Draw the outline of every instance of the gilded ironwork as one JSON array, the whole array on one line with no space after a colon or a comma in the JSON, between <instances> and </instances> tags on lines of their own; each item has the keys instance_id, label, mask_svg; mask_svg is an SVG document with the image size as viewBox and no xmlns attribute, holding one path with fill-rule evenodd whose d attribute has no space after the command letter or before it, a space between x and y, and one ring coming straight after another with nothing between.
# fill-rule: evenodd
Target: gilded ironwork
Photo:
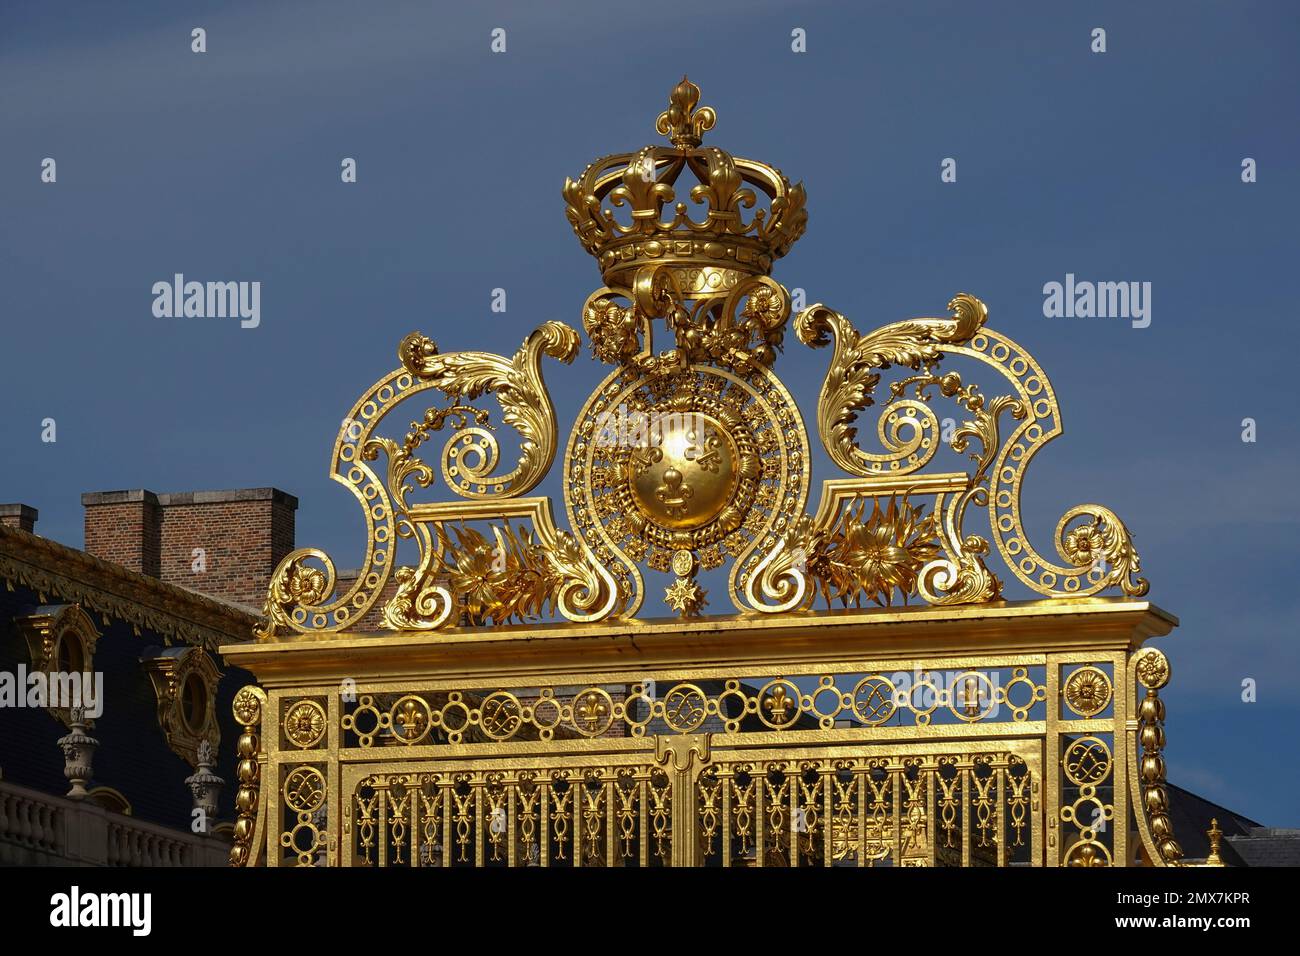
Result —
<instances>
[{"instance_id":1,"label":"gilded ironwork","mask_svg":"<svg viewBox=\"0 0 1300 956\"><path fill-rule=\"evenodd\" d=\"M1138 736L1141 748L1137 789L1145 816L1142 822L1149 835L1148 848L1153 847L1158 857L1154 862L1178 865L1185 854L1174 835L1169 809L1165 764L1162 754L1165 743L1164 725L1165 705L1158 692L1170 680L1171 670L1167 657L1157 648L1146 648L1134 654L1133 671L1145 692L1138 706Z\"/></svg>"},{"instance_id":2,"label":"gilded ironwork","mask_svg":"<svg viewBox=\"0 0 1300 956\"><path fill-rule=\"evenodd\" d=\"M417 332L400 341L397 367L369 388L348 411L334 445L330 473L361 503L368 536L360 573L343 588L326 553L306 547L288 555L274 574L256 643L226 650L272 686L265 740L248 728L240 746L266 747L267 774L240 775L267 803L262 831L267 864L413 866L1117 865L1176 862L1161 761L1165 658L1141 645L1176 622L1140 599L1148 590L1129 529L1108 507L1084 503L1064 511L1050 561L1028 542L1020 503L1025 467L1063 427L1048 377L1025 349L988 326L988 308L968 292L951 297L945 315L891 321L871 331L821 303L799 310L771 269L807 228L807 194L776 168L703 143L719 118L684 77L655 125L667 144L601 158L562 188L569 223L602 274L577 316L592 356L608 370L583 403L564 443L542 370L549 358L570 365L581 349L581 333L559 321L543 322L512 355L446 350ZM812 509L809 434L797 404L775 369L790 325L798 346L830 349L815 413L819 441L842 476L826 478ZM1009 603L989 558L995 551L1019 581L1048 600ZM557 459L566 528L538 488ZM640 619L650 574L674 620ZM399 406L413 408L405 434L380 430ZM356 627L382 598L383 634ZM875 442L859 433L859 415L876 414ZM707 617L705 610L729 602L739 614ZM443 444L426 463L434 432Z\"/></svg>"},{"instance_id":3,"label":"gilded ironwork","mask_svg":"<svg viewBox=\"0 0 1300 956\"><path fill-rule=\"evenodd\" d=\"M262 759L260 729L266 698L265 691L254 685L247 685L236 693L232 706L235 719L243 728L236 749L238 759L237 770L239 786L236 795L237 818L234 825L230 862L232 866L250 866L257 863L261 847L259 838L264 830L264 808L261 793L261 763Z\"/></svg>"}]
</instances>

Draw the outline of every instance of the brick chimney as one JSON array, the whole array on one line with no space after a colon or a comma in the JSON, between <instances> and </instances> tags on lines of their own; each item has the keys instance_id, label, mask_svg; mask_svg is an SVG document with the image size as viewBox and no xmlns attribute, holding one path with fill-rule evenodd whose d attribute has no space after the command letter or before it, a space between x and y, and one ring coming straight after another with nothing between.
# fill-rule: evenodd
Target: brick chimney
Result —
<instances>
[{"instance_id":1,"label":"brick chimney","mask_svg":"<svg viewBox=\"0 0 1300 956\"><path fill-rule=\"evenodd\" d=\"M34 528L38 515L37 509L22 503L13 503L9 504L0 504L0 525L13 528L30 533L34 533Z\"/></svg>"},{"instance_id":2,"label":"brick chimney","mask_svg":"<svg viewBox=\"0 0 1300 956\"><path fill-rule=\"evenodd\" d=\"M275 565L294 548L297 498L275 488L155 494L144 490L84 494L86 550L90 553L187 588L255 607L261 607Z\"/></svg>"},{"instance_id":3,"label":"brick chimney","mask_svg":"<svg viewBox=\"0 0 1300 956\"><path fill-rule=\"evenodd\" d=\"M84 535L84 550L88 553L138 572L157 577L160 570L160 532L161 512L158 497L148 490L130 490L86 493L81 496L85 512Z\"/></svg>"}]
</instances>

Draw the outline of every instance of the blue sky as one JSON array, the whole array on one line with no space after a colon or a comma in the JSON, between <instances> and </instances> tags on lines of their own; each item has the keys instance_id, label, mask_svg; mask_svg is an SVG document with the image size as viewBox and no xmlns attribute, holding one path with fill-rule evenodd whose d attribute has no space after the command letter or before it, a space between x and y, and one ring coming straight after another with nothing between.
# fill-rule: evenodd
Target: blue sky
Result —
<instances>
[{"instance_id":1,"label":"blue sky","mask_svg":"<svg viewBox=\"0 0 1300 956\"><path fill-rule=\"evenodd\" d=\"M1300 826L1295 731L1300 714L1296 569L1298 430L1292 395L1300 140L1300 14L1292 3L656 3L648 7L569 3L322 3L6 3L0 6L0 232L5 473L0 499L38 506L42 534L81 546L81 491L144 487L159 491L275 485L299 496L298 542L326 548L342 568L359 562L361 524L350 495L325 476L331 438L356 395L394 366L397 341L419 328L444 347L510 351L542 320L580 324L579 308L599 277L565 222L559 186L597 156L654 142L652 124L672 84L687 71L720 116L712 142L780 167L808 186L809 230L774 275L850 316L862 330L914 315L938 315L954 292L971 291L988 304L991 324L1028 348L1053 378L1066 430L1029 468L1024 499L1040 551L1063 510L1085 500L1113 507L1134 531L1154 600L1183 620L1170 640L1170 778L1267 824ZM197 279L261 281L262 324L154 318L150 286L178 271ZM1152 323L1043 317L1043 284L1069 273L1083 279L1152 282ZM777 370L810 411L828 358L789 339ZM571 370L546 370L564 423L603 372L583 355ZM355 156L360 181L341 185L339 162ZM39 182L42 158L57 159L58 184ZM192 27L208 30L208 53L190 52ZM940 183L942 158L958 159L958 182ZM507 53L488 51L492 28L507 29ZM1258 161L1258 183L1240 182L1242 158ZM1258 703L1241 703L1241 680L1258 681ZM508 289L508 312L489 311L495 287ZM1092 28L1107 30L1107 53L1090 52ZM42 419L56 419L58 442L41 443ZM1241 442L1242 418L1257 420L1258 441ZM807 31L807 53L790 52L793 28Z\"/></svg>"}]
</instances>

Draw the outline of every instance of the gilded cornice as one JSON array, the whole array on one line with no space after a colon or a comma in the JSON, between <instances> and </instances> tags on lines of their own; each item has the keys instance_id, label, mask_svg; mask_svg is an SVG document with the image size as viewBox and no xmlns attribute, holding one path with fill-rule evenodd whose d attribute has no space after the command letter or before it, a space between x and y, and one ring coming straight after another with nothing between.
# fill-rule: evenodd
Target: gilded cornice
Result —
<instances>
[{"instance_id":1,"label":"gilded cornice","mask_svg":"<svg viewBox=\"0 0 1300 956\"><path fill-rule=\"evenodd\" d=\"M625 665L637 673L647 668L697 667L701 661L761 663L777 668L847 660L868 661L934 660L972 654L1040 655L1103 647L1125 653L1176 628L1177 618L1147 601L1113 596L953 606L853 609L772 616L718 615L684 621L666 618L631 621L448 628L438 632L324 633L307 642L289 635L221 648L227 664L249 670L269 687L282 680L396 677L423 678L452 672L498 682L508 674L565 673L579 683L581 674Z\"/></svg>"}]
</instances>

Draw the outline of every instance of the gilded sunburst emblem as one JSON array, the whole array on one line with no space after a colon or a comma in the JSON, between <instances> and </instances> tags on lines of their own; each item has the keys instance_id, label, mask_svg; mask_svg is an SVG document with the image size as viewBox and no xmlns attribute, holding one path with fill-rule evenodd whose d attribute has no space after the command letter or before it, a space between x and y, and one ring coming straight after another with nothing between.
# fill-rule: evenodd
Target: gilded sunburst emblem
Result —
<instances>
[{"instance_id":1,"label":"gilded sunburst emblem","mask_svg":"<svg viewBox=\"0 0 1300 956\"><path fill-rule=\"evenodd\" d=\"M324 709L314 701L305 699L295 702L285 713L283 727L286 738L295 746L304 749L315 746L324 736L326 719Z\"/></svg>"},{"instance_id":2,"label":"gilded sunburst emblem","mask_svg":"<svg viewBox=\"0 0 1300 956\"><path fill-rule=\"evenodd\" d=\"M1072 711L1084 718L1095 716L1108 706L1112 697L1112 686L1109 678L1100 668L1090 665L1076 669L1067 679L1064 690L1065 700Z\"/></svg>"}]
</instances>

